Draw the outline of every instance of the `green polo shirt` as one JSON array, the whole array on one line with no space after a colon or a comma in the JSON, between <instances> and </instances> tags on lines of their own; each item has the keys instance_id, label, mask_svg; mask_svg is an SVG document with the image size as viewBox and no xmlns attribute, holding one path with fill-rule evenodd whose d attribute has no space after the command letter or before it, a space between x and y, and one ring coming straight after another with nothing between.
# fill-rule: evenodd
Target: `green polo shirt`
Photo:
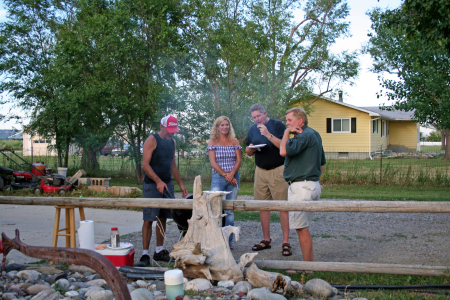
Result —
<instances>
[{"instance_id":1,"label":"green polo shirt","mask_svg":"<svg viewBox=\"0 0 450 300\"><path fill-rule=\"evenodd\" d=\"M302 128L303 132L293 138L288 140L286 144L286 149L287 155L284 163L285 167L284 172L284 177L287 182L301 181L320 181L321 167L326 164L325 154L324 153L322 144L322 140L318 132L304 124Z\"/></svg>"}]
</instances>

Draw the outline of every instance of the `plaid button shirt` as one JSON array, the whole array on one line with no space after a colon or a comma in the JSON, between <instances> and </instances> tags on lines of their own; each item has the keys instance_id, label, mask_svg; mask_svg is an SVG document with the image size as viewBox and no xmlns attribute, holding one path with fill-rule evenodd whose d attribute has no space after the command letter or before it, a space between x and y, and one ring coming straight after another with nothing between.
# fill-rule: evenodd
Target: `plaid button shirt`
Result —
<instances>
[{"instance_id":1,"label":"plaid button shirt","mask_svg":"<svg viewBox=\"0 0 450 300\"><path fill-rule=\"evenodd\" d=\"M215 151L215 159L217 164L225 171L232 171L236 163L236 150L240 150L243 148L240 146L210 146L206 148L206 151ZM216 172L213 168L212 170L214 174Z\"/></svg>"}]
</instances>

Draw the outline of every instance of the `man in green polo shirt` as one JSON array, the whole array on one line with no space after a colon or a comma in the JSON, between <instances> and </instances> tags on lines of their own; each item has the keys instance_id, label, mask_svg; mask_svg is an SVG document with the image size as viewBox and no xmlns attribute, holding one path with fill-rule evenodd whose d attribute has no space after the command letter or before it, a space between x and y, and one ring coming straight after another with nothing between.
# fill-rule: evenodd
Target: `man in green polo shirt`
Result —
<instances>
[{"instance_id":1,"label":"man in green polo shirt","mask_svg":"<svg viewBox=\"0 0 450 300\"><path fill-rule=\"evenodd\" d=\"M286 124L288 128L285 131L280 146L280 155L285 157L284 179L289 183L288 194L288 201L304 201L319 200L321 192L321 187L319 183L320 176L326 163L325 155L323 149L322 140L318 132L307 126L308 122L306 112L301 108L296 107L286 111ZM312 212L295 211L289 213L289 224L291 229L296 229L299 239L304 261L314 261L312 238L309 229L312 216ZM291 139L289 135L293 135Z\"/></svg>"}]
</instances>

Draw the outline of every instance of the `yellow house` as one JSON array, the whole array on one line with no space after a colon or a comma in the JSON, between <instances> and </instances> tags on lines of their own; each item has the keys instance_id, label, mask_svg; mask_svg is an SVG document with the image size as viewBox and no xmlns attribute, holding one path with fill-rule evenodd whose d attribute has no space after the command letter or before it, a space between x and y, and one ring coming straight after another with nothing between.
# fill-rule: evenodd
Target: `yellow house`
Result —
<instances>
[{"instance_id":1,"label":"yellow house","mask_svg":"<svg viewBox=\"0 0 450 300\"><path fill-rule=\"evenodd\" d=\"M318 99L312 106L312 111L308 117L309 126L319 132L322 138L324 150L328 158L367 158L372 156L376 152L387 150L391 150L395 152L411 152L420 151L420 126L412 118L414 112L394 111L381 110L377 107L359 107L348 104L341 101L335 101L328 99Z\"/></svg>"}]
</instances>

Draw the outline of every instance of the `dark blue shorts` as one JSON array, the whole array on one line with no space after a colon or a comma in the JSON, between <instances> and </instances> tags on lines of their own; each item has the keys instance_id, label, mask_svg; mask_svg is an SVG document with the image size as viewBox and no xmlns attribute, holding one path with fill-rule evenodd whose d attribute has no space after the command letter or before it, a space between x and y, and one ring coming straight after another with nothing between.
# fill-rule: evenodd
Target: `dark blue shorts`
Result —
<instances>
[{"instance_id":1,"label":"dark blue shorts","mask_svg":"<svg viewBox=\"0 0 450 300\"><path fill-rule=\"evenodd\" d=\"M158 191L156 187L156 183L152 183L148 184L144 183L143 188L143 198L174 198L174 185L172 181L166 184L169 190L169 192L166 190L164 194L162 194ZM172 218L171 214L170 209L153 208L143 208L143 221L156 221L159 219L163 219Z\"/></svg>"}]
</instances>

